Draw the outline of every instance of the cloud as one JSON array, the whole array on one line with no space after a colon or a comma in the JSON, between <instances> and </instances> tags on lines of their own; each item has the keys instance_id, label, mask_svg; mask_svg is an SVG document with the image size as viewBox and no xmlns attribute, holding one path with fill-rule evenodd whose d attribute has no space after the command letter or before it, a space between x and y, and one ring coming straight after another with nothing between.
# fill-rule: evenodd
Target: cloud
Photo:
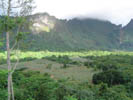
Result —
<instances>
[{"instance_id":1,"label":"cloud","mask_svg":"<svg viewBox=\"0 0 133 100\"><path fill-rule=\"evenodd\" d=\"M116 24L121 24L125 25L129 22L132 17L133 19L133 0L36 0L37 8L35 11L36 12L48 12L50 14L62 19L65 18L69 19L70 18L78 16L82 16L101 19L108 20Z\"/></svg>"}]
</instances>

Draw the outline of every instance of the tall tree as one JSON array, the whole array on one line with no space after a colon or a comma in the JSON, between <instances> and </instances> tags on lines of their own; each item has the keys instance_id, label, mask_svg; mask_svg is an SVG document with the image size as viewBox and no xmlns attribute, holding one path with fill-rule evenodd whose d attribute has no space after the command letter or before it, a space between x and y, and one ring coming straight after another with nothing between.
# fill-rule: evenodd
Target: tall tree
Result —
<instances>
[{"instance_id":1,"label":"tall tree","mask_svg":"<svg viewBox=\"0 0 133 100\"><path fill-rule=\"evenodd\" d=\"M0 30L5 33L6 33L6 41L7 57L8 73L8 100L15 100L14 96L13 85L12 79L12 75L14 72L19 61L19 60L18 58L16 63L15 66L11 66L11 58L10 60L11 55L10 54L12 50L16 47L19 48L19 41L22 37L23 32L21 32L21 28L23 25L25 21L24 20L26 16L30 15L34 7L33 4L34 6L34 4L33 0L0 0L0 11L1 19L0 17L1 24L0 24L1 29ZM16 39L12 48L10 48L10 34L16 31L13 30L17 30L16 33Z\"/></svg>"}]
</instances>

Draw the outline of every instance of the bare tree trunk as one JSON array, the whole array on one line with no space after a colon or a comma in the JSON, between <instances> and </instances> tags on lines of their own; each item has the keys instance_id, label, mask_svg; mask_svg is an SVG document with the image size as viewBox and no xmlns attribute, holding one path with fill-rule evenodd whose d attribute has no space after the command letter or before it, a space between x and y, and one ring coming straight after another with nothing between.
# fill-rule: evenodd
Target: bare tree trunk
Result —
<instances>
[{"instance_id":1,"label":"bare tree trunk","mask_svg":"<svg viewBox=\"0 0 133 100\"><path fill-rule=\"evenodd\" d=\"M10 86L11 88L10 83L10 75L8 73L8 100L10 100L11 97Z\"/></svg>"},{"instance_id":2,"label":"bare tree trunk","mask_svg":"<svg viewBox=\"0 0 133 100\"><path fill-rule=\"evenodd\" d=\"M12 94L11 96L12 92L11 94L11 86L12 88L11 83L12 80L10 79L12 78L11 71L12 68L11 67L10 54L10 44L9 35L9 31L7 31L6 34L6 41L7 53L7 57L8 71L8 100L12 100L11 99ZM11 4L11 0L8 0L8 5L7 14L9 18L10 16Z\"/></svg>"},{"instance_id":3,"label":"bare tree trunk","mask_svg":"<svg viewBox=\"0 0 133 100\"><path fill-rule=\"evenodd\" d=\"M14 95L13 87L12 76L16 68L18 63L19 63L19 59L17 59L17 61L14 67L11 66L10 53L12 49L13 51L13 49L17 44L16 42L11 50L10 47L10 33L9 35L10 31L9 28L8 23L10 24L8 21L6 28L7 29L6 32L6 40L7 54L7 58L8 72L8 100L15 100ZM16 1L17 4L18 2L17 10L20 9L20 13L23 13L19 15L21 16L20 17L24 15L22 14L27 15L25 14L27 10L27 14L29 14L29 11L32 11L32 6L28 5L31 3L31 4L33 3L32 0L29 1L25 0L17 0L19 1L13 0L4 0L6 1L6 5L5 6L7 7L5 14L7 17L7 18L11 19L10 18L12 11L17 11L12 8L14 8L13 5L14 5L12 1ZM20 30L20 26L18 29L18 33Z\"/></svg>"},{"instance_id":4,"label":"bare tree trunk","mask_svg":"<svg viewBox=\"0 0 133 100\"><path fill-rule=\"evenodd\" d=\"M12 75L11 78L11 88L12 96L12 100L15 100L14 95L14 91L13 86Z\"/></svg>"},{"instance_id":5,"label":"bare tree trunk","mask_svg":"<svg viewBox=\"0 0 133 100\"><path fill-rule=\"evenodd\" d=\"M9 32L6 32L6 41L7 53L7 57L8 71L8 100L10 100L11 96L11 83L10 85L11 79L11 68L10 55L10 51L9 38Z\"/></svg>"}]
</instances>

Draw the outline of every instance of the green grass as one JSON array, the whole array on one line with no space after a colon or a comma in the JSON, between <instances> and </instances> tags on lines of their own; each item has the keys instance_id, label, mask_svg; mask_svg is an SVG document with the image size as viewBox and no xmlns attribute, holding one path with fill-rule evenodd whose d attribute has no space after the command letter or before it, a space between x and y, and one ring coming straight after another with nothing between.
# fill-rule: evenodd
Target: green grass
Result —
<instances>
[{"instance_id":1,"label":"green grass","mask_svg":"<svg viewBox=\"0 0 133 100\"><path fill-rule=\"evenodd\" d=\"M89 82L87 81L91 82L93 74L95 73L92 68L88 69L87 67L80 65L76 65L70 64L69 63L68 68L63 68L63 64L58 63L54 61L50 61L46 59L38 59L36 60L24 62L20 62L17 68L18 69L26 68L26 70L40 71L42 73L47 73L51 75L51 77L55 79L56 80L64 79L67 80L77 82ZM1 66L0 64L0 68L3 69L7 69L7 65L6 64L2 64ZM51 66L51 68L48 68L48 66ZM11 65L14 66L14 63Z\"/></svg>"},{"instance_id":2,"label":"green grass","mask_svg":"<svg viewBox=\"0 0 133 100\"><path fill-rule=\"evenodd\" d=\"M53 55L58 56L62 56L66 55L70 57L77 56L83 56L81 57L90 56L100 56L115 55L131 55L132 57L133 53L133 52L118 51L111 52L107 51L94 51L80 52L56 52L44 51L34 52L30 51L22 52L22 50L19 54L19 58L21 59L30 58L40 59L44 57L49 57ZM6 52L1 52L0 55L0 59L6 59ZM12 52L11 57L12 60L16 59L16 55L15 57L14 52Z\"/></svg>"},{"instance_id":3,"label":"green grass","mask_svg":"<svg viewBox=\"0 0 133 100\"><path fill-rule=\"evenodd\" d=\"M115 51L116 52L102 51L97 51L79 52L52 52L46 51L34 52L29 51L25 52L19 52L20 62L17 68L18 69L27 68L27 70L32 70L39 71L42 73L47 73L51 75L51 77L57 80L60 79L67 79L70 81L83 82L87 82L87 81L91 82L93 74L94 74L98 71L99 73L99 70L94 71L96 65L97 66L101 63L105 61L107 62L109 59L110 63L118 61L120 66L124 66L128 63L121 63L124 61L129 62L130 58L130 56L133 56L133 52ZM6 60L6 52L1 52L0 55L0 68L3 69L7 69ZM86 62L90 62L88 61L93 60L93 66L84 66L85 61ZM16 57L13 52L11 55L11 60L13 61L12 65L13 67ZM63 62L65 61L63 60L67 59L60 56L65 56L66 54L68 58L68 62ZM65 63L66 63L67 68L63 68L64 64ZM125 59L126 55L131 55L127 58L129 59ZM77 62L76 64L74 63L68 63L71 62ZM93 57L94 58L89 58L89 57ZM54 56L54 60L53 58ZM94 65L94 69L93 67ZM121 59L122 58L124 59Z\"/></svg>"}]
</instances>

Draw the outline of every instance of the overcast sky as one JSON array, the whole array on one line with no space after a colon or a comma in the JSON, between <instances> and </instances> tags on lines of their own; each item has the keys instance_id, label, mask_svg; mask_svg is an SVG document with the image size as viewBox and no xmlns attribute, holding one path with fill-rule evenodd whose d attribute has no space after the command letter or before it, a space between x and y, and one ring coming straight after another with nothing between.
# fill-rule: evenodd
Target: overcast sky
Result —
<instances>
[{"instance_id":1,"label":"overcast sky","mask_svg":"<svg viewBox=\"0 0 133 100\"><path fill-rule=\"evenodd\" d=\"M47 12L51 15L53 15L57 17L62 19L66 18L68 19L77 16L88 17L102 19L111 21L113 23L117 24L121 24L126 25L133 17L133 0L35 0L36 2L37 7L35 11L36 12Z\"/></svg>"}]
</instances>

